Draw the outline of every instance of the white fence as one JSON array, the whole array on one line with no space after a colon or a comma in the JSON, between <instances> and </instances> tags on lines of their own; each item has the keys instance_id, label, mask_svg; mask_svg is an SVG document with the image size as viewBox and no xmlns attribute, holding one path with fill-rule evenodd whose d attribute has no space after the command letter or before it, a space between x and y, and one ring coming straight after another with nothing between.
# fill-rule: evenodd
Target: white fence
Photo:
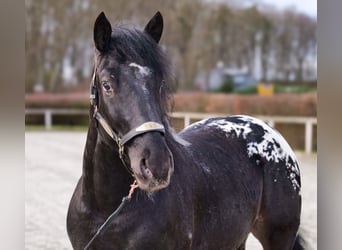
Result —
<instances>
[{"instance_id":1,"label":"white fence","mask_svg":"<svg viewBox=\"0 0 342 250\"><path fill-rule=\"evenodd\" d=\"M285 124L283 123L292 124L301 124L305 125L305 153L311 153L313 148L313 126L316 125L317 127L317 118L313 117L275 116L254 116L266 122L271 126L273 126L278 123ZM85 109L25 109L25 115L44 115L44 121L45 129L49 130L52 126L53 122L53 115L88 115L89 111ZM218 116L227 116L227 114L201 113L181 112L175 112L171 114L171 117L179 119L183 119L184 123L184 127L190 125L192 121L213 117Z\"/></svg>"}]
</instances>

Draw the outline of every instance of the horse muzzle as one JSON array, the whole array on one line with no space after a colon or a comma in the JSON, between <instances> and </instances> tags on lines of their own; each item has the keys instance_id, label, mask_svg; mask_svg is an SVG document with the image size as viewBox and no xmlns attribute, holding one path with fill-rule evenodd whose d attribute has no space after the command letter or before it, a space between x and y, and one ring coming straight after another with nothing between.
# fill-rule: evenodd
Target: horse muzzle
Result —
<instances>
[{"instance_id":1,"label":"horse muzzle","mask_svg":"<svg viewBox=\"0 0 342 250\"><path fill-rule=\"evenodd\" d=\"M129 158L130 158L131 168L136 179L140 189L144 190L151 193L161 189L165 188L169 185L171 177L173 173L174 169L174 165L173 156L170 150L166 144L165 140L163 135L157 132L153 132L151 133L145 134L136 138L128 150Z\"/></svg>"}]
</instances>

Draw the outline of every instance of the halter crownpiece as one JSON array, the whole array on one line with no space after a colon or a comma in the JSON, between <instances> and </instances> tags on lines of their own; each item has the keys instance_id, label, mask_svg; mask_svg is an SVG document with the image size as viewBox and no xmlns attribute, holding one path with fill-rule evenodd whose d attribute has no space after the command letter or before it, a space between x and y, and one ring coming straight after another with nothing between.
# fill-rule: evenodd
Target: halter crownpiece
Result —
<instances>
[{"instance_id":1,"label":"halter crownpiece","mask_svg":"<svg viewBox=\"0 0 342 250\"><path fill-rule=\"evenodd\" d=\"M92 106L93 104L93 106L97 107L97 89L95 85L95 75L96 71L94 70L91 82L90 91L90 102Z\"/></svg>"}]
</instances>

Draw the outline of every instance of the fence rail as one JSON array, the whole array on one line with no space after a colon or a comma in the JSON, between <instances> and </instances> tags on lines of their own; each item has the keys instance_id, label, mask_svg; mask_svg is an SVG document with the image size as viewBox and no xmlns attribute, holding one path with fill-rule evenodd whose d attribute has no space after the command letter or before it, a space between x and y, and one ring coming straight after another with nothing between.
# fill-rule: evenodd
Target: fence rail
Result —
<instances>
[{"instance_id":1,"label":"fence rail","mask_svg":"<svg viewBox=\"0 0 342 250\"><path fill-rule=\"evenodd\" d=\"M260 116L256 115L255 117L260 119L272 126L278 123L285 124L301 124L305 125L305 153L312 153L313 147L313 126L316 125L317 127L317 117L306 117L284 116ZM25 109L25 115L43 115L45 128L47 130L51 129L53 124L53 115L88 115L90 111L83 109ZM171 114L171 118L183 119L184 123L184 127L189 126L192 121L213 117L222 116L227 116L227 114L211 113L204 113L182 112L175 112Z\"/></svg>"}]
</instances>

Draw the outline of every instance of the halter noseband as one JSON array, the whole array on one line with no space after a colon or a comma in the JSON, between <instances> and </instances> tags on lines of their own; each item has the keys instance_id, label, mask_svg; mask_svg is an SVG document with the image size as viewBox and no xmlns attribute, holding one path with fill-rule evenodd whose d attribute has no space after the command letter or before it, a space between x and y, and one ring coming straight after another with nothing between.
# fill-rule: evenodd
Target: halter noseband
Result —
<instances>
[{"instance_id":1,"label":"halter noseband","mask_svg":"<svg viewBox=\"0 0 342 250\"><path fill-rule=\"evenodd\" d=\"M95 84L95 76L96 70L94 70L91 83L90 98L90 103L94 108L94 112L93 116L98 122L102 127L107 134L115 141L119 149L119 154L120 158L125 166L126 166L125 162L123 158L124 154L124 145L135 137L144 133L156 131L165 134L165 127L161 124L157 122L152 121L148 121L131 130L127 133L121 137L114 131L102 115L98 112L98 91Z\"/></svg>"}]
</instances>

